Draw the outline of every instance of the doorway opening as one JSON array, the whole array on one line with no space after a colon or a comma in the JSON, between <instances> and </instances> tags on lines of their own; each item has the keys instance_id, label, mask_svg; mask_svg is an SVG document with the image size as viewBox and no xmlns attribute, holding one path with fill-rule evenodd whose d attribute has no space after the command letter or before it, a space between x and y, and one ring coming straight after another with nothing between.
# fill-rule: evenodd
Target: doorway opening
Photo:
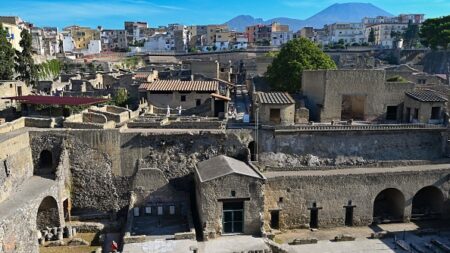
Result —
<instances>
[{"instance_id":1,"label":"doorway opening","mask_svg":"<svg viewBox=\"0 0 450 253\"><path fill-rule=\"evenodd\" d=\"M243 212L244 206L242 201L238 201L240 202L223 202L223 232L226 233L242 233L243 231Z\"/></svg>"},{"instance_id":2,"label":"doorway opening","mask_svg":"<svg viewBox=\"0 0 450 253\"><path fill-rule=\"evenodd\" d=\"M279 223L280 211L278 210L273 210L269 213L271 214L270 227L273 229L278 229L280 228Z\"/></svg>"}]
</instances>

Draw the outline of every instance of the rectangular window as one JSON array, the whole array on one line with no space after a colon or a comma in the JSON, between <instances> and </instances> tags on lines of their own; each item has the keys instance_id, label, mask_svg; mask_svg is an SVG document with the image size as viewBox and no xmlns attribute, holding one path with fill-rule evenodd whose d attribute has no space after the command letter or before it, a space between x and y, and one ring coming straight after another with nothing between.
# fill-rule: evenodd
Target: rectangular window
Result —
<instances>
[{"instance_id":1,"label":"rectangular window","mask_svg":"<svg viewBox=\"0 0 450 253\"><path fill-rule=\"evenodd\" d=\"M150 207L145 207L145 213L147 214L151 214L152 212L152 208Z\"/></svg>"},{"instance_id":2,"label":"rectangular window","mask_svg":"<svg viewBox=\"0 0 450 253\"><path fill-rule=\"evenodd\" d=\"M138 217L139 215L139 207L135 207L134 209L133 207L133 213L135 217Z\"/></svg>"},{"instance_id":3,"label":"rectangular window","mask_svg":"<svg viewBox=\"0 0 450 253\"><path fill-rule=\"evenodd\" d=\"M196 99L196 106L200 106L201 104L201 99Z\"/></svg>"},{"instance_id":4,"label":"rectangular window","mask_svg":"<svg viewBox=\"0 0 450 253\"><path fill-rule=\"evenodd\" d=\"M175 206L171 205L170 207L169 205L169 211L170 215L174 215L175 213Z\"/></svg>"},{"instance_id":5,"label":"rectangular window","mask_svg":"<svg viewBox=\"0 0 450 253\"><path fill-rule=\"evenodd\" d=\"M186 95L181 95L180 101L183 102L187 101L186 100Z\"/></svg>"},{"instance_id":6,"label":"rectangular window","mask_svg":"<svg viewBox=\"0 0 450 253\"><path fill-rule=\"evenodd\" d=\"M157 214L161 216L162 214L163 216L163 206L158 206L157 209Z\"/></svg>"},{"instance_id":7,"label":"rectangular window","mask_svg":"<svg viewBox=\"0 0 450 253\"><path fill-rule=\"evenodd\" d=\"M429 119L440 119L440 115L441 109L440 107L432 107L431 114L431 118Z\"/></svg>"}]
</instances>

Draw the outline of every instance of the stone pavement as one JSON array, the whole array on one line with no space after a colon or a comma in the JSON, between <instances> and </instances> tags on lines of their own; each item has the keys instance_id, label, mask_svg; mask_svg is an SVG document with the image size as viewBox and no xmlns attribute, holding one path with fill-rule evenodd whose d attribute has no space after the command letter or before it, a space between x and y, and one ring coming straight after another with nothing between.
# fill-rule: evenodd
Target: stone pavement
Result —
<instances>
[{"instance_id":1,"label":"stone pavement","mask_svg":"<svg viewBox=\"0 0 450 253\"><path fill-rule=\"evenodd\" d=\"M192 250L190 250L190 247L197 247L197 241L191 240L155 240L153 241L149 241L142 243L136 243L126 244L123 249L123 253L170 253L174 252L179 253L192 253Z\"/></svg>"},{"instance_id":2,"label":"stone pavement","mask_svg":"<svg viewBox=\"0 0 450 253\"><path fill-rule=\"evenodd\" d=\"M395 240L403 240L408 246L412 245L423 252L442 252L431 244L431 240L436 240L450 247L450 228L447 223L443 223L438 221L428 221L417 224L415 223L403 223L381 224L376 226L364 227L344 227L312 231L304 229L300 230L294 230L283 234L277 235L277 241L283 241L282 247L290 253L307 253L311 252L330 253L340 253L375 252L380 253L403 252L409 252L402 249L394 243L394 237L384 238L380 240L376 239L368 239L371 233L382 231L389 231L395 233ZM319 240L317 244L297 245L289 245L286 243L296 238L316 238ZM355 241L337 242L332 242L330 239L339 234L347 234L356 238ZM428 234L419 236L415 231L424 229Z\"/></svg>"},{"instance_id":3,"label":"stone pavement","mask_svg":"<svg viewBox=\"0 0 450 253\"><path fill-rule=\"evenodd\" d=\"M171 252L176 253L192 253L191 247L195 247L198 249L198 253L221 253L244 252L259 250L269 250L269 247L265 243L262 238L256 238L251 236L237 235L235 236L223 236L219 238L210 240L206 242L199 242L192 240L157 240L140 243L127 244L124 246L123 253L167 253Z\"/></svg>"}]
</instances>

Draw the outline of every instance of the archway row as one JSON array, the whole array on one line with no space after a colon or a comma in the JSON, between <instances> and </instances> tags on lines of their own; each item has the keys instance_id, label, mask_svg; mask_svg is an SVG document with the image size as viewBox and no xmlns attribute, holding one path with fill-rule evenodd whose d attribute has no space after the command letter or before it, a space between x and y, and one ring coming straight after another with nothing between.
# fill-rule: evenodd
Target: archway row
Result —
<instances>
[{"instance_id":1,"label":"archway row","mask_svg":"<svg viewBox=\"0 0 450 253\"><path fill-rule=\"evenodd\" d=\"M376 223L381 223L402 222L404 218L405 198L403 194L400 190L393 188L387 188L379 193L374 200L373 211L373 221ZM444 196L441 190L434 186L428 186L419 190L414 196L412 202L411 220L430 219L439 219L441 216L444 204Z\"/></svg>"}]
</instances>

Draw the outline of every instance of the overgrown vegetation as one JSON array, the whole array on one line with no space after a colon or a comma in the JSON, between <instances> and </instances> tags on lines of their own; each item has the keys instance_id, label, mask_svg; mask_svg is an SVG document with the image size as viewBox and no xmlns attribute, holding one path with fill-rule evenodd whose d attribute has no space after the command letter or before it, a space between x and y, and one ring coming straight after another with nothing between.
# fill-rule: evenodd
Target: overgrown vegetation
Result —
<instances>
[{"instance_id":1,"label":"overgrown vegetation","mask_svg":"<svg viewBox=\"0 0 450 253\"><path fill-rule=\"evenodd\" d=\"M450 42L450 15L438 18L427 19L422 25L420 32L420 36L422 44L433 49L448 49Z\"/></svg>"},{"instance_id":2,"label":"overgrown vegetation","mask_svg":"<svg viewBox=\"0 0 450 253\"><path fill-rule=\"evenodd\" d=\"M56 59L52 59L52 60L44 62L38 65L37 66L37 73L39 80L49 79L53 79L60 75L62 66L60 61Z\"/></svg>"},{"instance_id":3,"label":"overgrown vegetation","mask_svg":"<svg viewBox=\"0 0 450 253\"><path fill-rule=\"evenodd\" d=\"M111 104L122 107L126 107L129 101L129 96L127 90L123 88L119 88L116 93L113 98L113 99L110 104Z\"/></svg>"},{"instance_id":4,"label":"overgrown vegetation","mask_svg":"<svg viewBox=\"0 0 450 253\"><path fill-rule=\"evenodd\" d=\"M407 80L401 76L396 75L396 76L391 77L387 79L387 82L408 82L408 80Z\"/></svg>"},{"instance_id":5,"label":"overgrown vegetation","mask_svg":"<svg viewBox=\"0 0 450 253\"><path fill-rule=\"evenodd\" d=\"M277 91L298 92L301 88L301 79L303 70L332 69L337 69L336 65L330 57L322 51L319 47L309 40L305 38L301 38L299 39L295 39L290 41L284 45L267 70L266 77L270 84L272 90Z\"/></svg>"},{"instance_id":6,"label":"overgrown vegetation","mask_svg":"<svg viewBox=\"0 0 450 253\"><path fill-rule=\"evenodd\" d=\"M142 60L141 58L137 56L132 56L134 57L130 57L124 60L121 65L125 68L131 69L135 69L141 65L142 64Z\"/></svg>"}]
</instances>

